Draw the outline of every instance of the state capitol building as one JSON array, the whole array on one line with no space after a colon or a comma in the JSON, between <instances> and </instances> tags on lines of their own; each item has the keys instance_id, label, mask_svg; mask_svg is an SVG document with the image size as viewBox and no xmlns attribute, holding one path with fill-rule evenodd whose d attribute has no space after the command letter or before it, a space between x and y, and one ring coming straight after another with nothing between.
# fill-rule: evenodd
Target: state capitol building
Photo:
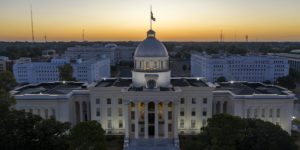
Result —
<instances>
[{"instance_id":1,"label":"state capitol building","mask_svg":"<svg viewBox=\"0 0 300 150\"><path fill-rule=\"evenodd\" d=\"M285 130L290 133L291 129L291 120L293 112L293 103L296 98L294 94L284 88L272 85L268 85L257 82L237 82L233 81L218 83L213 83L207 82L205 78L199 77L171 77L171 71L169 67L169 57L167 49L156 37L155 31L149 30L146 35L146 39L139 44L136 49L134 55L134 67L131 78L105 78L100 81L89 84L81 82L52 82L26 85L16 89L11 92L16 99L15 109L20 109L37 114L45 118L52 116L60 121L75 124L82 121L95 120L100 123L108 135L125 135L124 146L125 149L130 147L132 141L139 139L165 139L170 140L173 146L178 148L179 141L178 135L191 135L200 133L202 127L207 125L207 119L218 113L225 113L244 118L258 118L279 125Z\"/></svg>"}]
</instances>

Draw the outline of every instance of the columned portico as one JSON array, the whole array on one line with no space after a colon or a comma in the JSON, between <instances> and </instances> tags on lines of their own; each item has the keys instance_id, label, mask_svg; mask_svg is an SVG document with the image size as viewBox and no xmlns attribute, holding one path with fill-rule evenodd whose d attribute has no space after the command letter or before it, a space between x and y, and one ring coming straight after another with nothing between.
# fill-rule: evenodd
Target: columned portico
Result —
<instances>
[{"instance_id":1,"label":"columned portico","mask_svg":"<svg viewBox=\"0 0 300 150\"><path fill-rule=\"evenodd\" d=\"M135 133L135 138L139 138L139 110L140 112L139 108L139 104L137 101L134 106L135 106L135 119L134 117L135 121L135 127L134 125L135 129L135 131L134 129Z\"/></svg>"},{"instance_id":2,"label":"columned portico","mask_svg":"<svg viewBox=\"0 0 300 150\"><path fill-rule=\"evenodd\" d=\"M173 117L172 115L170 119L172 119L170 123L177 123L175 115L176 111L175 112L175 107L169 108L168 104L169 102L170 101L165 101L161 102L153 100L153 101L144 100L141 100L133 102L134 106L134 109L132 109L134 114L134 118L133 118L128 115L129 111L129 108L128 103L124 103L123 110L124 108L124 115L126 119L124 119L125 127L125 138L129 138L131 132L131 136L137 139L139 138L143 138L148 139L149 137L152 138L176 138L177 136L177 127L178 126L172 125L172 132L176 132L176 133L172 133L175 135L170 136L169 133L169 123L168 112L170 108L173 112ZM130 129L131 123L135 124L134 125L134 129L132 130Z\"/></svg>"},{"instance_id":3,"label":"columned portico","mask_svg":"<svg viewBox=\"0 0 300 150\"><path fill-rule=\"evenodd\" d=\"M155 138L158 138L159 136L159 131L158 133L159 127L158 129L159 124L158 120L159 122L158 118L159 120L158 113L158 104L160 103L156 102L155 105L155 109L154 113L155 117Z\"/></svg>"},{"instance_id":4,"label":"columned portico","mask_svg":"<svg viewBox=\"0 0 300 150\"><path fill-rule=\"evenodd\" d=\"M128 139L129 137L129 118L128 111L129 105L128 101L125 101L123 107L124 117L125 131L125 139Z\"/></svg>"},{"instance_id":5,"label":"columned portico","mask_svg":"<svg viewBox=\"0 0 300 150\"><path fill-rule=\"evenodd\" d=\"M163 104L163 114L164 118L163 116L164 120L164 138L168 138L168 104L169 103L165 102Z\"/></svg>"},{"instance_id":6,"label":"columned portico","mask_svg":"<svg viewBox=\"0 0 300 150\"><path fill-rule=\"evenodd\" d=\"M148 133L149 134L148 126L149 128L148 121L148 104L146 101L144 104L144 138L148 139L147 138L149 137Z\"/></svg>"}]
</instances>

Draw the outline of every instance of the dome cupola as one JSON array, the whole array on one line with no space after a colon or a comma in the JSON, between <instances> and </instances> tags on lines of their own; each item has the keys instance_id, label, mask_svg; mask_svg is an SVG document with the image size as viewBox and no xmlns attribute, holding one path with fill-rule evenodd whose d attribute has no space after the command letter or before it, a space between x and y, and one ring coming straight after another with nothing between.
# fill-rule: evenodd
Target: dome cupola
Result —
<instances>
[{"instance_id":1,"label":"dome cupola","mask_svg":"<svg viewBox=\"0 0 300 150\"><path fill-rule=\"evenodd\" d=\"M147 33L147 38L140 43L137 47L135 51L134 57L169 57L168 54L167 50L163 43L162 43L158 40L155 37L155 31L151 30L150 29Z\"/></svg>"}]
</instances>

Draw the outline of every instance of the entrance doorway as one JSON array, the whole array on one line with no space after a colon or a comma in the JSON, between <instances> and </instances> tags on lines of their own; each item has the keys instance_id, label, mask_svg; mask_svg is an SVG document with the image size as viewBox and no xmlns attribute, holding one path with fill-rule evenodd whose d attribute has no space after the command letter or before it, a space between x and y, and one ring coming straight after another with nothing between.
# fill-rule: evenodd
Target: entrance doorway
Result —
<instances>
[{"instance_id":1,"label":"entrance doorway","mask_svg":"<svg viewBox=\"0 0 300 150\"><path fill-rule=\"evenodd\" d=\"M154 130L155 130L153 125L151 126L149 126L149 136L154 136L154 132L155 134Z\"/></svg>"}]
</instances>

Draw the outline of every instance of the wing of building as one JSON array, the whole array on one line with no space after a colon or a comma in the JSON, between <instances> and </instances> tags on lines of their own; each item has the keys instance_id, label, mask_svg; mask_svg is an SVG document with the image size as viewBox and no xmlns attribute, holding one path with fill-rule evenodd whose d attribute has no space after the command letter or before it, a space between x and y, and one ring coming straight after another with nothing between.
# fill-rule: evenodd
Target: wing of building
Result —
<instances>
[{"instance_id":1,"label":"wing of building","mask_svg":"<svg viewBox=\"0 0 300 150\"><path fill-rule=\"evenodd\" d=\"M156 39L154 30L147 31L147 38L139 44L136 49L134 55L134 68L132 71L132 78L106 78L96 83L86 84L75 82L62 82L44 83L29 85L15 89L12 93L15 97L17 101L15 108L32 112L46 118L53 116L60 121L67 121L75 124L82 121L91 120L95 120L101 123L107 134L120 135L125 135L124 148L130 146L130 143L136 139L167 139L172 140L175 148L179 147L178 135L184 134L191 135L199 133L201 128L207 125L207 119L218 113L226 113L244 118L259 118L279 125L285 130L290 133L291 129L291 119L293 111L293 103L296 97L289 91L280 87L254 82L229 82L217 84L213 84L200 77L171 77L171 71L169 67L169 57L167 49L160 41Z\"/></svg>"},{"instance_id":2,"label":"wing of building","mask_svg":"<svg viewBox=\"0 0 300 150\"><path fill-rule=\"evenodd\" d=\"M227 80L242 81L260 82L269 81L274 82L278 77L287 76L289 73L289 64L287 59L280 57L276 56L264 55L250 55L246 56L234 55L222 55L218 54L208 55L205 53L193 52L191 56L191 76L200 76L204 77L209 81L214 82L220 77L225 77Z\"/></svg>"},{"instance_id":3,"label":"wing of building","mask_svg":"<svg viewBox=\"0 0 300 150\"><path fill-rule=\"evenodd\" d=\"M59 68L60 67L68 63L72 65L73 71L73 76L76 80L89 83L94 82L100 80L104 78L110 77L110 60L107 58L93 58L88 60L82 61L82 59L77 59L72 61L67 57L63 58L53 58L50 62L46 61L42 62L43 61L34 62L29 58L22 58L18 60L13 66L13 72L16 79L17 83L38 83L49 82L60 81Z\"/></svg>"}]
</instances>

